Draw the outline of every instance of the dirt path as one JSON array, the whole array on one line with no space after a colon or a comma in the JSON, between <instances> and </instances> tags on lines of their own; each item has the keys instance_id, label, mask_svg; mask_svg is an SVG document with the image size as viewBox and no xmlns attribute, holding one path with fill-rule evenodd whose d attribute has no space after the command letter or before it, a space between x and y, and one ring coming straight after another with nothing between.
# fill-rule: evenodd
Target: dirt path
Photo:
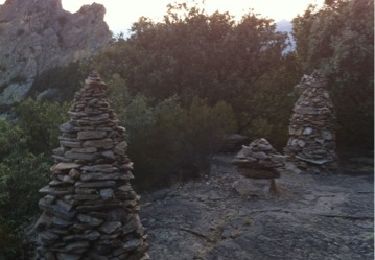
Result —
<instances>
[{"instance_id":1,"label":"dirt path","mask_svg":"<svg viewBox=\"0 0 375 260\"><path fill-rule=\"evenodd\" d=\"M373 223L373 175L346 175L342 174L330 175L325 174L317 175L299 174L287 169L278 181L280 196L257 196L250 189L250 181L239 175L231 164L229 155L214 158L210 176L204 181L188 183L181 187L175 187L143 195L142 220L149 234L150 250L151 258L157 260L182 260L186 259L229 260L257 260L270 259L301 260L311 259L322 260L326 259L351 260L356 259L360 260L373 259L374 246Z\"/></svg>"}]
</instances>

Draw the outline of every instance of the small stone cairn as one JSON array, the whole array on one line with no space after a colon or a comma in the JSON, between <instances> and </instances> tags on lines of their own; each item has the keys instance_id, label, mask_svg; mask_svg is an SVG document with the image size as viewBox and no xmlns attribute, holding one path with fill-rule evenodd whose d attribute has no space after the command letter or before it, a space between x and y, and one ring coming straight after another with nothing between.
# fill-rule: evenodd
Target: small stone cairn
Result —
<instances>
[{"instance_id":1,"label":"small stone cairn","mask_svg":"<svg viewBox=\"0 0 375 260\"><path fill-rule=\"evenodd\" d=\"M335 139L334 125L335 117L333 109L333 105L326 87L327 84L324 78L316 71L310 75L304 75L299 85L295 89L303 91L296 103L290 120L289 129L289 139L284 150L285 154L300 168L312 172L328 171L333 170L336 166Z\"/></svg>"},{"instance_id":2,"label":"small stone cairn","mask_svg":"<svg viewBox=\"0 0 375 260\"><path fill-rule=\"evenodd\" d=\"M249 146L242 146L242 148L237 154L235 158L232 163L237 166L239 173L245 177L252 180L254 188L259 190L259 188L265 192L269 190L277 192L275 179L280 178L280 173L279 169L284 166L284 157L278 152L274 148L265 138L255 139ZM258 188L254 187L257 186Z\"/></svg>"},{"instance_id":3,"label":"small stone cairn","mask_svg":"<svg viewBox=\"0 0 375 260\"><path fill-rule=\"evenodd\" d=\"M130 182L134 177L132 172L133 164L126 156L126 143L124 139L125 129L118 125L118 121L106 97L107 86L102 82L98 75L94 72L88 78L84 87L75 94L74 102L69 113L71 119L59 127L63 135L59 137L61 146L54 150L55 165L51 169L51 180L48 185L39 191L46 195L40 200L39 205L43 212L35 226L38 233L38 242L37 259L54 260L86 260L124 259L131 260L148 259L147 250L146 236L138 214L139 210L139 197L133 189Z\"/></svg>"}]
</instances>

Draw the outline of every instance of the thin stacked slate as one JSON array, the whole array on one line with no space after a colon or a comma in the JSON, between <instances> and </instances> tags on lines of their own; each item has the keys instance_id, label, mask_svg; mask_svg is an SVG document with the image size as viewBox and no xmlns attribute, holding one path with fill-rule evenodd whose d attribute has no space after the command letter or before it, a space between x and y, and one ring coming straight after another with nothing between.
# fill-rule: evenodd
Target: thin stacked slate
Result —
<instances>
[{"instance_id":1,"label":"thin stacked slate","mask_svg":"<svg viewBox=\"0 0 375 260\"><path fill-rule=\"evenodd\" d=\"M335 133L334 129L335 117L333 109L333 104L326 88L327 84L325 80L317 71L310 75L304 75L300 83L296 88L302 92L294 107L293 113L290 119L289 130L289 139L284 150L286 155L288 155L298 166L307 170L317 171L326 170L331 170L335 168L337 159L335 149Z\"/></svg>"},{"instance_id":2,"label":"thin stacked slate","mask_svg":"<svg viewBox=\"0 0 375 260\"><path fill-rule=\"evenodd\" d=\"M283 156L278 152L274 148L265 138L255 139L248 147L243 145L241 150L237 154L233 162L237 167L241 174L248 178L255 179L270 179L279 178L280 174L277 168L283 167Z\"/></svg>"},{"instance_id":3,"label":"thin stacked slate","mask_svg":"<svg viewBox=\"0 0 375 260\"><path fill-rule=\"evenodd\" d=\"M126 157L126 143L124 139L125 129L118 125L117 116L111 108L106 95L107 87L96 73L92 73L88 78L84 87L76 93L73 104L69 112L70 120L59 127L62 133L59 138L61 146L54 150L55 165L51 169L51 182L39 191L46 195L40 200L39 205L43 212L36 225L38 233L38 259L58 260L73 259L125 259L130 260L149 259L146 253L147 249L146 236L138 214L139 210L139 197L129 182L134 178L132 162Z\"/></svg>"}]
</instances>

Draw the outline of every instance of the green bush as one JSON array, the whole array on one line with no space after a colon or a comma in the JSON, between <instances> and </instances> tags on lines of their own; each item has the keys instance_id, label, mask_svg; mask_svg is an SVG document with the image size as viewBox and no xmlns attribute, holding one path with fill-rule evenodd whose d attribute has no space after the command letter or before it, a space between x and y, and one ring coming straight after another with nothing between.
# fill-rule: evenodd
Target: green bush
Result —
<instances>
[{"instance_id":1,"label":"green bush","mask_svg":"<svg viewBox=\"0 0 375 260\"><path fill-rule=\"evenodd\" d=\"M47 102L39 102L31 99L27 99L18 105L16 109L18 116L18 125L23 130L27 145L31 152L35 154L45 153L50 154L52 149L57 147L59 145L58 140L59 130L58 126L67 120L67 112L69 107L69 103Z\"/></svg>"},{"instance_id":2,"label":"green bush","mask_svg":"<svg viewBox=\"0 0 375 260\"><path fill-rule=\"evenodd\" d=\"M51 163L48 156L53 148L58 145L58 141L57 137L59 133L58 125L62 123L67 119L66 114L68 107L67 103L61 104L54 102L38 102L28 98L17 106L16 111L18 115L18 119L16 123L10 123L4 120L0 120L0 234L0 248L5 248L5 250L0 250L0 259L21 259L23 254L22 241L24 238L24 227L30 224L30 219L39 212L38 201L40 197L38 190L48 182L48 174Z\"/></svg>"},{"instance_id":3,"label":"green bush","mask_svg":"<svg viewBox=\"0 0 375 260\"><path fill-rule=\"evenodd\" d=\"M210 156L217 150L219 143L226 134L234 132L237 126L231 106L224 101L220 101L210 107L204 99L194 98L190 106L184 107L177 96L170 97L160 102L155 102L143 96L139 95L131 99L125 98L131 102L121 105L114 106L127 129L128 151L129 157L135 162L136 184L141 189L157 188L162 186L189 179L199 176L200 172L207 169Z\"/></svg>"},{"instance_id":4,"label":"green bush","mask_svg":"<svg viewBox=\"0 0 375 260\"><path fill-rule=\"evenodd\" d=\"M38 190L47 183L48 179L47 175L50 163L46 156L43 154L36 156L28 151L25 134L19 126L11 124L4 120L0 120L0 203L0 249L0 259L19 259L22 252L22 245L23 233L22 226L30 222L30 218L38 212L38 201L40 197Z\"/></svg>"}]
</instances>

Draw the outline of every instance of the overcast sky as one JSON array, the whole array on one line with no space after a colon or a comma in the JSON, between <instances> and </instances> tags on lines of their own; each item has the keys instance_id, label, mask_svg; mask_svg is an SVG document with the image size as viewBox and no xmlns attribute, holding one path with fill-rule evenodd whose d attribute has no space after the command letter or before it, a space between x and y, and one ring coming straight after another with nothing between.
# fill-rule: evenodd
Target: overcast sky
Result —
<instances>
[{"instance_id":1,"label":"overcast sky","mask_svg":"<svg viewBox=\"0 0 375 260\"><path fill-rule=\"evenodd\" d=\"M137 21L139 17L143 16L151 18L155 20L160 20L165 13L167 4L171 2L175 2L175 0L62 0L64 8L72 12L78 11L79 7L85 4L90 4L94 2L101 3L106 7L107 11L105 19L113 32L126 32L131 26L133 22ZM205 0L205 9L210 13L216 10L223 11L227 10L238 19L252 7L257 13L263 16L274 19L275 21L286 20L290 20L305 10L309 3L321 5L325 0ZM185 0L185 2L193 2L190 0ZM6 0L0 0L1 4Z\"/></svg>"}]
</instances>

